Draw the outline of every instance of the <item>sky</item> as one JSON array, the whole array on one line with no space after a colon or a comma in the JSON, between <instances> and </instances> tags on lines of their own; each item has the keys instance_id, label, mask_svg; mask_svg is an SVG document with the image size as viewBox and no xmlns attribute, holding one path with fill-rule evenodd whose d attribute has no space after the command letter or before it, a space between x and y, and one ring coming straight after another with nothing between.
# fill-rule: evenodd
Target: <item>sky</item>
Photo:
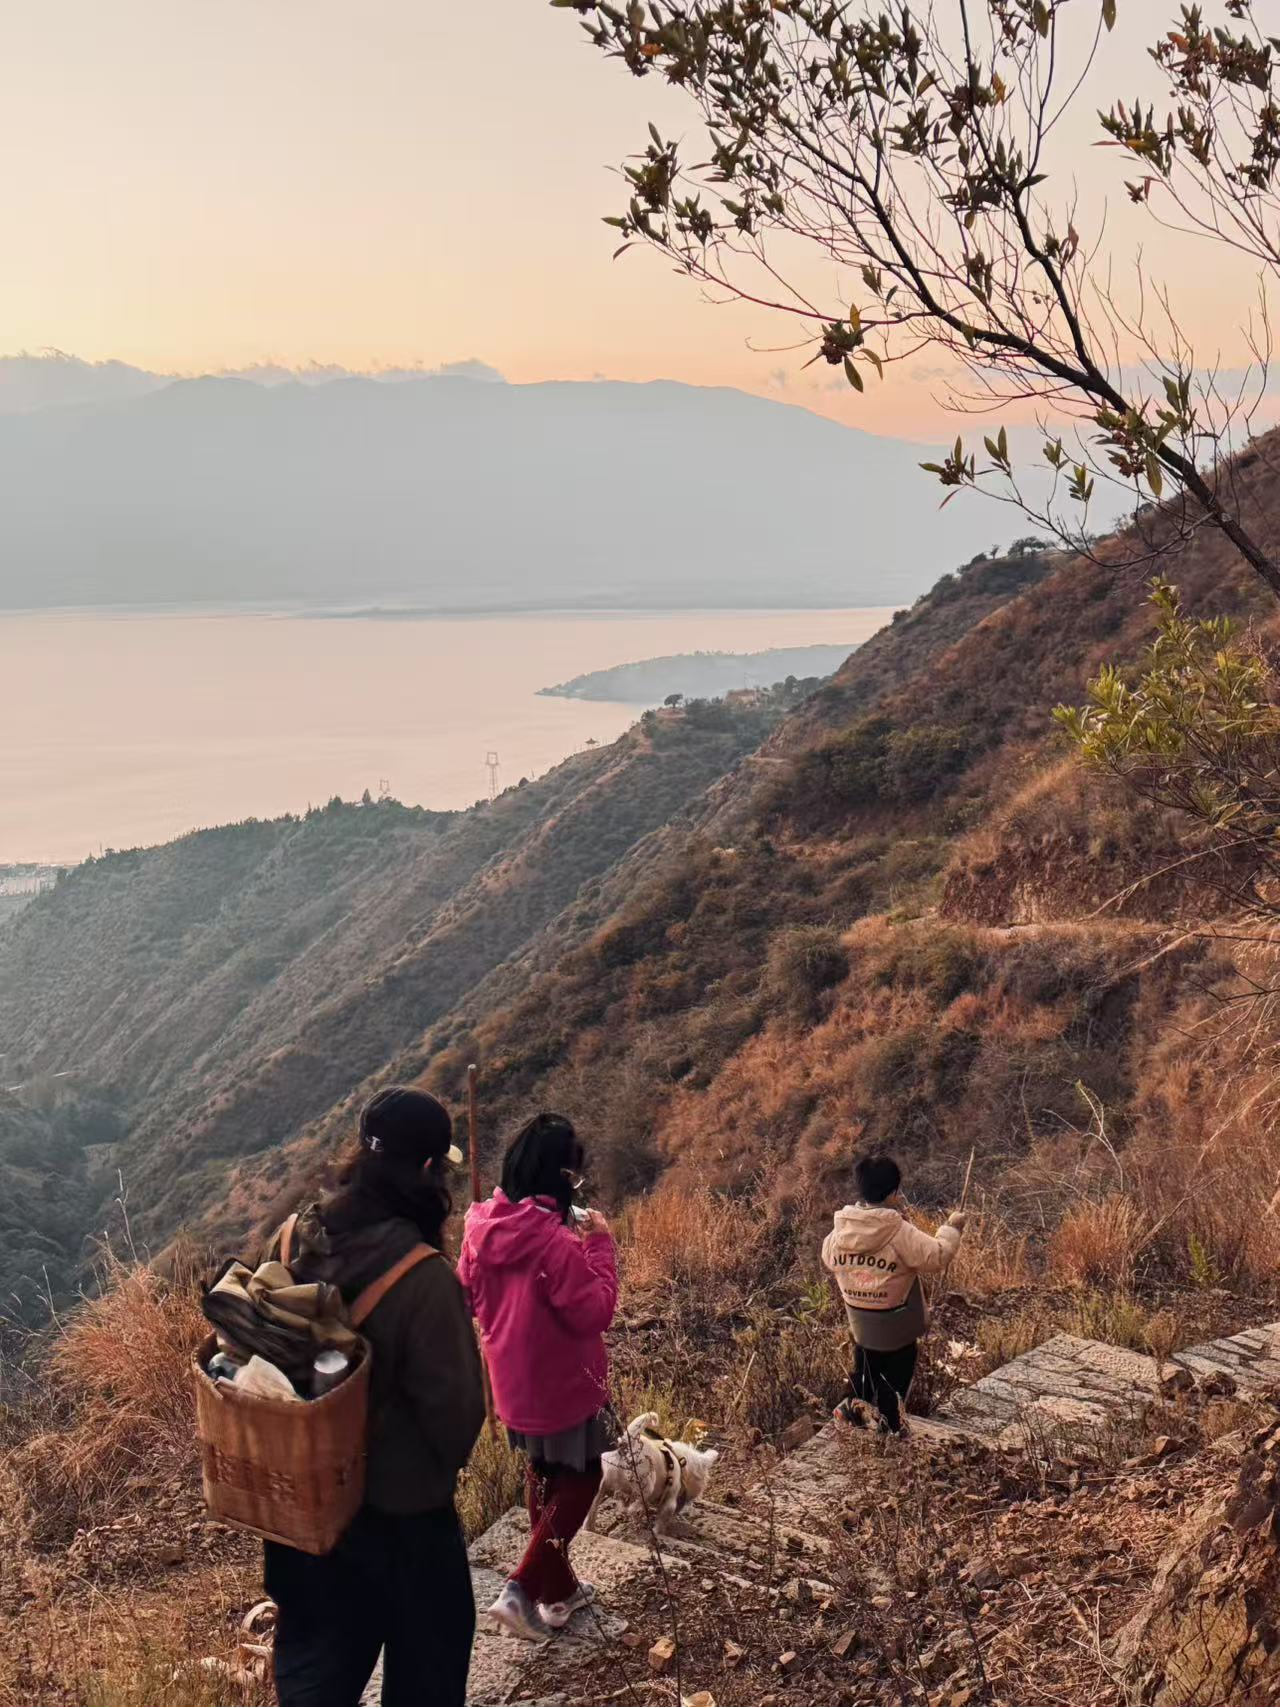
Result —
<instances>
[{"instance_id":1,"label":"sky","mask_svg":"<svg viewBox=\"0 0 1280 1707\"><path fill-rule=\"evenodd\" d=\"M204 372L268 361L376 366L483 359L512 380L667 377L784 397L877 432L930 437L941 420L927 358L863 399L830 384L827 369L802 371L800 357L767 352L786 332L758 309L711 305L653 254L636 251L613 263L611 234L599 221L620 202L614 166L641 143L648 118L675 135L693 128L682 97L650 78L639 84L589 46L574 13L533 0L186 0L47 0L9 11L0 75L0 217L9 242L0 289L0 353L54 346L91 359L116 358L163 371ZM1242 286L1205 247L1171 246L1124 197L1116 155L1094 150L1094 108L1141 75L1144 45L1166 24L1173 0L1120 0L1120 23L1101 67L1106 87L1086 90L1067 140L1079 159L1086 199L1110 181L1110 246L1126 269L1142 246L1148 270L1175 280L1189 325L1230 360Z\"/></svg>"}]
</instances>

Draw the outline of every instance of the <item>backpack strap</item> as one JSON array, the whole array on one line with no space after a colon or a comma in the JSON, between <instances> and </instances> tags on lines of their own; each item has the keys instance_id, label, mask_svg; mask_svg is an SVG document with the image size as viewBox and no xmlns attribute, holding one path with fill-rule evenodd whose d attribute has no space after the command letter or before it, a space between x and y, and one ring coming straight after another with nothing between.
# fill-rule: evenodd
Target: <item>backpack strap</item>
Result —
<instances>
[{"instance_id":1,"label":"backpack strap","mask_svg":"<svg viewBox=\"0 0 1280 1707\"><path fill-rule=\"evenodd\" d=\"M286 1218L279 1231L278 1238L278 1261L285 1266L289 1266L293 1238L299 1216L297 1212Z\"/></svg>"},{"instance_id":2,"label":"backpack strap","mask_svg":"<svg viewBox=\"0 0 1280 1707\"><path fill-rule=\"evenodd\" d=\"M384 1274L364 1289L349 1307L349 1316L353 1326L360 1327L386 1295L407 1273L424 1262L441 1254L436 1249L425 1244L419 1244L411 1249Z\"/></svg>"}]
</instances>

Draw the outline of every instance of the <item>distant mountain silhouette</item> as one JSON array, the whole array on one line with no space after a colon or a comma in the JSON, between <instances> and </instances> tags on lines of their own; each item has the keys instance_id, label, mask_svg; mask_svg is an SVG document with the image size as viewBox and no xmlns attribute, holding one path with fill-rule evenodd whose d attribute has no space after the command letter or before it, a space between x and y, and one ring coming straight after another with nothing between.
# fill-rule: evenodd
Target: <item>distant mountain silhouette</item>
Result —
<instances>
[{"instance_id":1,"label":"distant mountain silhouette","mask_svg":"<svg viewBox=\"0 0 1280 1707\"><path fill-rule=\"evenodd\" d=\"M931 449L857 432L796 407L732 391L668 383L476 383L476 376L501 379L478 362L432 376L330 377L312 369L308 384L262 369L263 384L229 376L170 381L121 365L17 357L0 364L0 398L32 395L34 364L61 405L0 413L0 607L266 601L305 605L380 601L441 610L531 606L882 605L910 600L949 562L988 544L1000 520L981 500L956 505L940 516L934 490L917 466Z\"/></svg>"},{"instance_id":2,"label":"distant mountain silhouette","mask_svg":"<svg viewBox=\"0 0 1280 1707\"><path fill-rule=\"evenodd\" d=\"M183 376L154 372L114 360L92 362L54 348L0 356L0 414L25 413L42 408L69 404L109 403L159 390ZM388 382L446 375L502 384L504 377L497 369L475 357L428 369L420 367L380 369L376 371L353 370L340 365L311 362L296 367L270 361L220 371L216 377L244 378L262 385L289 383L317 385L339 378L366 377Z\"/></svg>"}]
</instances>

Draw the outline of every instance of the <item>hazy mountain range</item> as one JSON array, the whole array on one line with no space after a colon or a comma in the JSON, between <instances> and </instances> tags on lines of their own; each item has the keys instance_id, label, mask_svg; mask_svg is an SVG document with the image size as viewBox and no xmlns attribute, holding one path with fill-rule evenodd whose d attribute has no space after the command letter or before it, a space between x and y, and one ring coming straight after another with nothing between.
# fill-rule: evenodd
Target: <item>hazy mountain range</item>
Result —
<instances>
[{"instance_id":1,"label":"hazy mountain range","mask_svg":"<svg viewBox=\"0 0 1280 1707\"><path fill-rule=\"evenodd\" d=\"M794 406L723 389L609 382L509 384L478 360L433 373L261 368L241 374L177 380L118 363L90 364L57 354L0 359L0 608L260 601L296 605L384 600L425 609L734 605L888 605L910 600L935 578L938 566L988 545L1008 524L982 500L955 503L940 515L935 491L918 466L933 449L858 432Z\"/></svg>"}]
</instances>

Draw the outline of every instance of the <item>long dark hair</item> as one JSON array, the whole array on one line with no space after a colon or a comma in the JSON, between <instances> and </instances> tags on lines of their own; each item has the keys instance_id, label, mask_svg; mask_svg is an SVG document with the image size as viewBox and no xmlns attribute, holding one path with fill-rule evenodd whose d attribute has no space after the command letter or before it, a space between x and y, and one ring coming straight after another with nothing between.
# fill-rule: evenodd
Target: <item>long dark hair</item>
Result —
<instances>
[{"instance_id":1,"label":"long dark hair","mask_svg":"<svg viewBox=\"0 0 1280 1707\"><path fill-rule=\"evenodd\" d=\"M442 1159L427 1166L386 1152L374 1152L359 1138L343 1155L335 1175L337 1190L324 1207L324 1223L331 1232L343 1231L389 1219L407 1219L415 1225L423 1241L438 1249L443 1249L444 1229L453 1208Z\"/></svg>"},{"instance_id":2,"label":"long dark hair","mask_svg":"<svg viewBox=\"0 0 1280 1707\"><path fill-rule=\"evenodd\" d=\"M521 1129L505 1153L500 1184L505 1196L513 1202L532 1197L546 1197L555 1200L563 1220L568 1220L575 1188L569 1176L578 1174L582 1170L585 1152L571 1121L559 1114L544 1112L538 1114Z\"/></svg>"}]
</instances>

